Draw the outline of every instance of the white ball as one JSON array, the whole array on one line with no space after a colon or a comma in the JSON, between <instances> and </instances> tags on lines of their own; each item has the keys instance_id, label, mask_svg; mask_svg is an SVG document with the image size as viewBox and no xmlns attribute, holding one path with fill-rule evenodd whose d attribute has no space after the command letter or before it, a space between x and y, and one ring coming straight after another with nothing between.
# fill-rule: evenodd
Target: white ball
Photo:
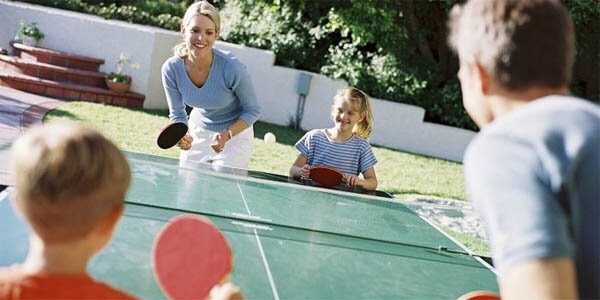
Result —
<instances>
[{"instance_id":1,"label":"white ball","mask_svg":"<svg viewBox=\"0 0 600 300\"><path fill-rule=\"evenodd\" d=\"M264 136L264 142L267 144L272 144L276 143L276 137L273 133L269 132L266 132Z\"/></svg>"}]
</instances>

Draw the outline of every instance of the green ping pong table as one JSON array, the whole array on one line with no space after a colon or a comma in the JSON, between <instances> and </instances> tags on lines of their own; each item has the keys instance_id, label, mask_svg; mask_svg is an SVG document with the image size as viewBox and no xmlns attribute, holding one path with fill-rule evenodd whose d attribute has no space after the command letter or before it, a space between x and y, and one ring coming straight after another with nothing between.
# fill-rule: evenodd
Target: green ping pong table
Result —
<instances>
[{"instance_id":1,"label":"green ping pong table","mask_svg":"<svg viewBox=\"0 0 600 300\"><path fill-rule=\"evenodd\" d=\"M170 219L182 213L200 214L210 219L221 229L231 246L234 254L234 269L231 280L240 286L247 299L453 299L472 290L498 291L494 273L490 266L401 203L385 197L316 187L290 182L281 176L226 168L219 169L203 164L179 166L178 160L143 154L126 152L134 174L132 184L128 193L125 213L118 225L113 239L106 249L92 259L89 268L92 276L145 299L165 299L154 278L151 265L151 250L154 239L161 227ZM0 197L0 266L21 262L26 256L28 229L14 214L7 200L11 191L9 187Z\"/></svg>"}]
</instances>

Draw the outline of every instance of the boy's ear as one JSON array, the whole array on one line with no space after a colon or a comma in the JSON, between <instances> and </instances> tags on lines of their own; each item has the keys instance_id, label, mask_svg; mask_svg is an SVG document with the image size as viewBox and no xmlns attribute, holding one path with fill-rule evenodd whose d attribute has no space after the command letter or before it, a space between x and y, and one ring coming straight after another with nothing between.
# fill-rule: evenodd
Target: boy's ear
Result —
<instances>
[{"instance_id":1,"label":"boy's ear","mask_svg":"<svg viewBox=\"0 0 600 300\"><path fill-rule=\"evenodd\" d=\"M22 212L19 199L19 195L18 191L14 190L12 195L11 195L9 199L14 212L21 220L25 220L24 216Z\"/></svg>"},{"instance_id":2,"label":"boy's ear","mask_svg":"<svg viewBox=\"0 0 600 300\"><path fill-rule=\"evenodd\" d=\"M99 229L101 233L105 234L106 233L111 234L117 223L124 211L124 205L120 205L120 206L116 208L107 215L99 225Z\"/></svg>"}]
</instances>

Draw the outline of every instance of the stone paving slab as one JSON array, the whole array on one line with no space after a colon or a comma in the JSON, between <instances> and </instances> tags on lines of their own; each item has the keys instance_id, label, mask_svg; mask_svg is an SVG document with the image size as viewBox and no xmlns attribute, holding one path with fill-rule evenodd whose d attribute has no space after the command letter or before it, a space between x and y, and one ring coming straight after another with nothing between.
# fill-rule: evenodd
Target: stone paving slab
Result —
<instances>
[{"instance_id":1,"label":"stone paving slab","mask_svg":"<svg viewBox=\"0 0 600 300\"><path fill-rule=\"evenodd\" d=\"M406 203L421 216L442 226L451 230L464 233L485 241L486 237L484 229L481 225L481 221L474 211L470 202L457 200L423 196L419 196L408 200Z\"/></svg>"},{"instance_id":2,"label":"stone paving slab","mask_svg":"<svg viewBox=\"0 0 600 300\"><path fill-rule=\"evenodd\" d=\"M11 185L8 169L10 146L15 139L23 132L25 128L37 123L42 122L44 116L48 111L61 105L63 101L28 93L5 87L0 86L0 185Z\"/></svg>"}]
</instances>

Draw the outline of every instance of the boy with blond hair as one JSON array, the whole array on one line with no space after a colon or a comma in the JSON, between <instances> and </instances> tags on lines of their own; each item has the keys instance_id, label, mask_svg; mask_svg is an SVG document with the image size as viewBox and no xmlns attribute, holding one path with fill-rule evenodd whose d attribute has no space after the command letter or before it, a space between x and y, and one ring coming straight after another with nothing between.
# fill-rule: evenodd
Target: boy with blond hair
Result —
<instances>
[{"instance_id":1,"label":"boy with blond hair","mask_svg":"<svg viewBox=\"0 0 600 300\"><path fill-rule=\"evenodd\" d=\"M13 143L11 169L15 179L15 193L12 198L13 207L31 228L29 252L23 263L0 269L0 299L33 299L37 298L52 299L70 298L85 299L133 299L131 295L94 280L87 272L87 265L92 256L108 244L116 224L124 210L124 198L130 182L131 173L126 159L115 145L96 131L74 123L57 122L33 127Z\"/></svg>"},{"instance_id":2,"label":"boy with blond hair","mask_svg":"<svg viewBox=\"0 0 600 300\"><path fill-rule=\"evenodd\" d=\"M450 17L450 42L457 52L460 60L459 77L465 109L481 130L468 147L463 161L468 195L484 221L503 299L600 299L600 109L597 105L570 95L569 86L575 54L574 25L564 5L558 0L470 0L465 4L454 8Z\"/></svg>"}]
</instances>

